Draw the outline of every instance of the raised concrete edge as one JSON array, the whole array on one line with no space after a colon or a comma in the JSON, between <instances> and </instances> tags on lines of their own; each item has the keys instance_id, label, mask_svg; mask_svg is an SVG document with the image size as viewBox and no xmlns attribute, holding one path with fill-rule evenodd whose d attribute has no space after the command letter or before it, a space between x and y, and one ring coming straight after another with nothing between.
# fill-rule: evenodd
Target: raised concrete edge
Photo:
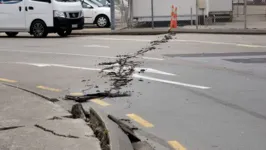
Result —
<instances>
[{"instance_id":1,"label":"raised concrete edge","mask_svg":"<svg viewBox=\"0 0 266 150\"><path fill-rule=\"evenodd\" d=\"M41 92L37 92L37 91L27 87L22 84L16 83L15 84L9 83L1 83L4 85L19 89L20 90L27 92L42 98L46 100L54 103L55 102L59 101L57 98L51 97L48 95L49 96L39 93Z\"/></svg>"},{"instance_id":2,"label":"raised concrete edge","mask_svg":"<svg viewBox=\"0 0 266 150\"><path fill-rule=\"evenodd\" d=\"M88 29L79 31L75 31L71 34L74 35L157 35L169 33L167 29L163 29L157 28L159 29L127 29L112 31L108 30L102 31L91 31ZM207 34L234 34L253 35L266 35L266 30L254 29L189 29L179 28L171 31L171 33L188 33Z\"/></svg>"},{"instance_id":3,"label":"raised concrete edge","mask_svg":"<svg viewBox=\"0 0 266 150\"><path fill-rule=\"evenodd\" d=\"M110 147L111 150L134 150L132 145L128 137L121 129L118 125L109 119L106 113L105 113L101 110L94 107L90 107L90 115L93 116L97 117L98 120L104 125L108 132L109 141Z\"/></svg>"}]
</instances>

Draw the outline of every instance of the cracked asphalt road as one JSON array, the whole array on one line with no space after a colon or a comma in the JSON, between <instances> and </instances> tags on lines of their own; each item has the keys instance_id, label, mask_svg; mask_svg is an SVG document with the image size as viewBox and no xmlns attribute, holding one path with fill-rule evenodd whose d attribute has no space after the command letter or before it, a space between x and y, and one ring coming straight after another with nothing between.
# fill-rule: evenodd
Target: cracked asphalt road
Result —
<instances>
[{"instance_id":1,"label":"cracked asphalt road","mask_svg":"<svg viewBox=\"0 0 266 150\"><path fill-rule=\"evenodd\" d=\"M266 93L266 65L264 60L266 51L265 36L259 36L176 34L170 42L155 45L155 49L131 60L141 63L132 75L133 81L128 85L123 87L123 91L131 91L131 97L95 99L82 104L86 109L90 106L98 107L120 118L130 118L136 126L167 142L174 148L193 150L211 150L215 149L236 150L248 150L252 149L261 150L266 150L266 108ZM51 97L62 97L66 94L94 93L98 91L102 92L109 89L111 84L108 77L104 77L99 73L103 67L99 63L116 61L116 55L126 55L133 54L144 48L151 46L150 42L162 39L164 35L159 36L90 36L63 38L36 39L27 37L10 39L3 36L0 39L0 82L6 82L17 83ZM69 106L74 103L71 101L65 101Z\"/></svg>"}]
</instances>

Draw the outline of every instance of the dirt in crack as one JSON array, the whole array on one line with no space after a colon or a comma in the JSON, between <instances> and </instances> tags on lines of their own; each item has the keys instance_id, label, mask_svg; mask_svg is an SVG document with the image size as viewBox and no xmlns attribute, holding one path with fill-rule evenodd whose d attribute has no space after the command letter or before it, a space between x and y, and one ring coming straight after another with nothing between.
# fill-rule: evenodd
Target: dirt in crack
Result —
<instances>
[{"instance_id":1,"label":"dirt in crack","mask_svg":"<svg viewBox=\"0 0 266 150\"><path fill-rule=\"evenodd\" d=\"M135 67L140 65L140 62L133 61L132 59L136 58L143 55L148 52L156 49L156 46L167 42L172 39L174 34L167 34L160 40L158 40L150 42L150 46L143 48L135 53L131 55L118 55L116 60L111 62L104 62L98 64L102 66L107 66L100 72L102 75L102 77L109 77L109 81L111 82L111 86L107 93L116 93L119 94L115 96L117 96L121 93L120 90L131 82L133 81L133 79L132 75L134 72ZM126 95L122 95L120 96L124 96ZM111 95L113 94L108 94Z\"/></svg>"}]
</instances>

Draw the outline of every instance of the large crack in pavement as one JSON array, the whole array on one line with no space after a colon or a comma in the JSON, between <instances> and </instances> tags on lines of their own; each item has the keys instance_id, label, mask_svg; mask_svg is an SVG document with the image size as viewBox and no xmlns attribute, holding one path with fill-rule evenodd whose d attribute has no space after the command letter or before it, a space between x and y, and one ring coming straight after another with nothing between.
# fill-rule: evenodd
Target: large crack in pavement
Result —
<instances>
[{"instance_id":1,"label":"large crack in pavement","mask_svg":"<svg viewBox=\"0 0 266 150\"><path fill-rule=\"evenodd\" d=\"M157 46L163 43L167 43L168 41L172 39L175 34L170 33L168 34L163 36L162 40L157 40L151 41L149 46L146 47L141 49L134 53L129 55L118 55L116 60L114 61L107 62L103 62L98 64L100 66L104 66L104 67L100 72L100 76L103 78L109 77L110 86L108 89L103 92L98 91L97 89L96 93L91 93L80 96L76 96L68 95L67 94L65 98L70 100L74 100L78 102L85 102L90 99L99 98L103 98L110 97L108 98L120 97L124 97L131 96L131 91L120 91L126 86L130 85L133 80L133 73L137 70L135 69L138 65L139 67L141 63L140 61L132 60L141 56L150 51L156 50L156 46ZM138 72L142 73L146 70L142 69ZM97 87L99 86L89 85L89 86L93 87ZM84 80L87 81L91 81L89 80Z\"/></svg>"},{"instance_id":2,"label":"large crack in pavement","mask_svg":"<svg viewBox=\"0 0 266 150\"><path fill-rule=\"evenodd\" d=\"M129 83L133 81L133 79L132 75L135 71L135 68L141 64L141 62L132 60L133 59L139 57L137 56L142 56L146 53L150 51L154 50L157 48L155 46L165 43L172 39L173 34L167 34L166 36L165 34L161 40L156 40L149 43L151 44L147 47L143 48L135 53L131 55L118 55L116 60L111 62L103 62L98 64L101 66L107 66L99 73L102 73L102 77L109 77L109 81L111 82L111 86L108 92L109 94L113 95L116 93L118 97L119 96L125 96L125 92L121 92L120 90L124 87L129 85ZM130 92L128 92L128 96L130 96ZM144 69L140 71L144 72Z\"/></svg>"}]
</instances>

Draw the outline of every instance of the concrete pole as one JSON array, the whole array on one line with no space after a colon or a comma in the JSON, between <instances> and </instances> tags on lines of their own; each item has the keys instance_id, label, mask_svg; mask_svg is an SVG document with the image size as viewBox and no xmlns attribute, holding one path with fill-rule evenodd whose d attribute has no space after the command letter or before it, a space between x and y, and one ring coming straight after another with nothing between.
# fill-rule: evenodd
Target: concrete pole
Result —
<instances>
[{"instance_id":1,"label":"concrete pole","mask_svg":"<svg viewBox=\"0 0 266 150\"><path fill-rule=\"evenodd\" d=\"M152 23L151 21L152 25L152 29L154 29L154 0L151 0L151 15Z\"/></svg>"},{"instance_id":2,"label":"concrete pole","mask_svg":"<svg viewBox=\"0 0 266 150\"><path fill-rule=\"evenodd\" d=\"M239 6L240 0L238 0L237 7L237 17L239 17Z\"/></svg>"},{"instance_id":3,"label":"concrete pole","mask_svg":"<svg viewBox=\"0 0 266 150\"><path fill-rule=\"evenodd\" d=\"M115 30L115 4L114 0L110 0L110 4L111 14L111 29L112 31Z\"/></svg>"},{"instance_id":4,"label":"concrete pole","mask_svg":"<svg viewBox=\"0 0 266 150\"><path fill-rule=\"evenodd\" d=\"M198 12L199 14L198 9L198 0L196 0L196 29L198 29L198 22L199 24L198 16Z\"/></svg>"},{"instance_id":5,"label":"concrete pole","mask_svg":"<svg viewBox=\"0 0 266 150\"><path fill-rule=\"evenodd\" d=\"M191 21L191 25L193 25L193 8L191 6L190 13L191 17L190 15Z\"/></svg>"},{"instance_id":6,"label":"concrete pole","mask_svg":"<svg viewBox=\"0 0 266 150\"><path fill-rule=\"evenodd\" d=\"M244 29L247 29L247 0L244 0Z\"/></svg>"},{"instance_id":7,"label":"concrete pole","mask_svg":"<svg viewBox=\"0 0 266 150\"><path fill-rule=\"evenodd\" d=\"M129 6L130 10L130 28L134 27L133 26L133 0L129 0L130 2Z\"/></svg>"}]
</instances>

